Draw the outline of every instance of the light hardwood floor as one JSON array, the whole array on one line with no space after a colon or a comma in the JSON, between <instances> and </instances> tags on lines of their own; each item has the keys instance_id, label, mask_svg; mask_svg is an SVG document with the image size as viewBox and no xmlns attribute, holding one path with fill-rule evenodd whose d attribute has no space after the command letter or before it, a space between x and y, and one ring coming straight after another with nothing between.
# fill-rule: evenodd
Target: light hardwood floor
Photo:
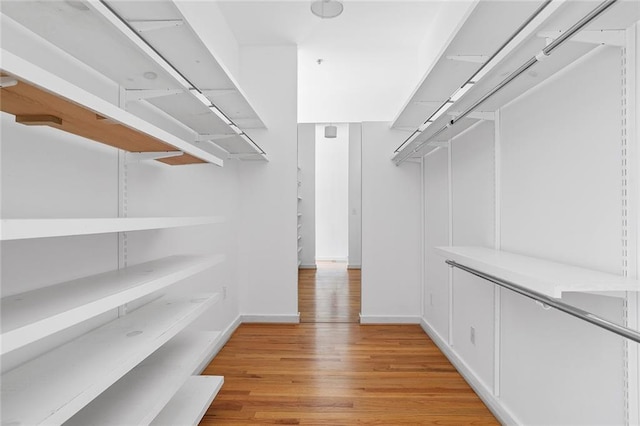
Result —
<instances>
[{"instance_id":1,"label":"light hardwood floor","mask_svg":"<svg viewBox=\"0 0 640 426\"><path fill-rule=\"evenodd\" d=\"M280 424L334 425L372 424L387 425L409 424L418 425L494 425L498 423L477 396L418 325L366 325L330 323L282 324L243 324L203 373L225 376L225 384L202 420L201 425Z\"/></svg>"},{"instance_id":2,"label":"light hardwood floor","mask_svg":"<svg viewBox=\"0 0 640 426\"><path fill-rule=\"evenodd\" d=\"M360 270L347 270L346 263L318 262L318 270L304 269L299 270L298 295L300 318L302 323L333 322L359 323L361 292L361 275Z\"/></svg>"}]
</instances>

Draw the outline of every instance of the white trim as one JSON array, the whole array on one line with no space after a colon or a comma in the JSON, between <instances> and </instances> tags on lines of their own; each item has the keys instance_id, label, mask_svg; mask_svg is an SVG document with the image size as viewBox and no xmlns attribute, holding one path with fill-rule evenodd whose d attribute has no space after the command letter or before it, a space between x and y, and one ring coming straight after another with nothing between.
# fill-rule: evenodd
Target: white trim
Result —
<instances>
[{"instance_id":1,"label":"white trim","mask_svg":"<svg viewBox=\"0 0 640 426\"><path fill-rule=\"evenodd\" d=\"M320 256L316 256L316 261L326 262L347 263L349 258L345 257L340 257Z\"/></svg>"},{"instance_id":2,"label":"white trim","mask_svg":"<svg viewBox=\"0 0 640 426\"><path fill-rule=\"evenodd\" d=\"M306 269L315 270L317 269L317 265L313 264L314 265L306 265L303 264L299 265L298 269Z\"/></svg>"},{"instance_id":3,"label":"white trim","mask_svg":"<svg viewBox=\"0 0 640 426\"><path fill-rule=\"evenodd\" d=\"M357 270L361 269L361 264L348 264L347 267L347 269L352 270Z\"/></svg>"},{"instance_id":4,"label":"white trim","mask_svg":"<svg viewBox=\"0 0 640 426\"><path fill-rule=\"evenodd\" d=\"M363 324L420 324L421 320L421 316L417 315L412 316L410 315L366 315L360 314L360 323Z\"/></svg>"},{"instance_id":5,"label":"white trim","mask_svg":"<svg viewBox=\"0 0 640 426\"><path fill-rule=\"evenodd\" d=\"M275 314L242 314L241 319L242 323L300 323L300 313L295 314L281 314L283 315Z\"/></svg>"},{"instance_id":6,"label":"white trim","mask_svg":"<svg viewBox=\"0 0 640 426\"><path fill-rule=\"evenodd\" d=\"M489 389L474 375L472 371L435 330L422 317L420 324L424 331L438 347L454 366L461 375L487 407L491 411L501 424L508 425L512 425L523 424L503 405L499 399L495 397Z\"/></svg>"},{"instance_id":7,"label":"white trim","mask_svg":"<svg viewBox=\"0 0 640 426\"><path fill-rule=\"evenodd\" d=\"M226 329L220 333L220 334L210 353L208 354L194 371L193 375L200 375L213 360L230 339L238 327L242 324L241 315L238 315Z\"/></svg>"}]
</instances>

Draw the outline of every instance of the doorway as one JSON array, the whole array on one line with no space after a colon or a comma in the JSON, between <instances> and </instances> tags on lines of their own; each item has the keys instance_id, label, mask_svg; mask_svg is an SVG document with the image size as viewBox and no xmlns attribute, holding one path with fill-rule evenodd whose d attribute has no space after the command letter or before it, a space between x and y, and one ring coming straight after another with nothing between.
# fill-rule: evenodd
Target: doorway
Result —
<instances>
[{"instance_id":1,"label":"doorway","mask_svg":"<svg viewBox=\"0 0 640 426\"><path fill-rule=\"evenodd\" d=\"M298 150L300 186L299 209L302 213L302 223L298 225L300 231L299 244L298 308L302 322L359 322L361 299L361 276L360 272L361 234L360 208L361 204L361 124L299 124Z\"/></svg>"}]
</instances>

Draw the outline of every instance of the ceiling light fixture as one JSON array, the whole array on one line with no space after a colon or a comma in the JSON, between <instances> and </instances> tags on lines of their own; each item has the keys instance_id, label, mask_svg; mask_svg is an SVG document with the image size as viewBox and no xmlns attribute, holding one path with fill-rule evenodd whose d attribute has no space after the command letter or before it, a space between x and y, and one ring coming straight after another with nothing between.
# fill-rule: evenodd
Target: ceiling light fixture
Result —
<instances>
[{"instance_id":1,"label":"ceiling light fixture","mask_svg":"<svg viewBox=\"0 0 640 426\"><path fill-rule=\"evenodd\" d=\"M340 15L343 11L344 7L341 1L335 0L316 0L311 3L311 10L313 14L323 19L335 18Z\"/></svg>"}]
</instances>

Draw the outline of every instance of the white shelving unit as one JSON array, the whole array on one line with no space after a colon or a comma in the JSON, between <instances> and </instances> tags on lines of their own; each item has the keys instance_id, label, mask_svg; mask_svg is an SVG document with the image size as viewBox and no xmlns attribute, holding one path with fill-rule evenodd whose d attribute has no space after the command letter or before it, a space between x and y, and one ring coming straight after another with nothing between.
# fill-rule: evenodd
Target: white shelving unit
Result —
<instances>
[{"instance_id":1,"label":"white shelving unit","mask_svg":"<svg viewBox=\"0 0 640 426\"><path fill-rule=\"evenodd\" d=\"M219 391L223 384L223 378L218 376L192 376L187 381L160 413L152 422L151 424L155 426L173 426L177 425L186 426L196 426L205 414L207 409Z\"/></svg>"},{"instance_id":2,"label":"white shelving unit","mask_svg":"<svg viewBox=\"0 0 640 426\"><path fill-rule=\"evenodd\" d=\"M160 298L120 318L106 324L34 359L2 375L2 424L58 424L67 420L183 329L218 300L217 294L198 297Z\"/></svg>"},{"instance_id":3,"label":"white shelving unit","mask_svg":"<svg viewBox=\"0 0 640 426\"><path fill-rule=\"evenodd\" d=\"M555 39L594 8L593 2L552 2L515 35L516 30L532 16L543 1L525 2L477 2L460 24L442 52L392 124L393 128L407 131L407 140L396 149L393 161L397 164L409 159L419 159L482 120L495 120L495 111L601 45L621 45L625 40L620 31L640 19L640 11L636 2L618 2L555 52L534 64L529 74L517 77L476 108L468 115L453 124L449 123L494 89L508 76L533 57L537 57L551 39ZM487 16L491 16L491 26L486 26ZM475 52L471 57L468 52Z\"/></svg>"},{"instance_id":4,"label":"white shelving unit","mask_svg":"<svg viewBox=\"0 0 640 426\"><path fill-rule=\"evenodd\" d=\"M183 255L164 258L113 271L74 280L36 290L5 297L1 299L0 315L1 319L0 352L4 354L101 314L129 302L152 293L223 262L225 256L189 256Z\"/></svg>"},{"instance_id":5,"label":"white shelving unit","mask_svg":"<svg viewBox=\"0 0 640 426\"><path fill-rule=\"evenodd\" d=\"M118 381L65 423L69 426L76 425L148 425L172 398L210 353L220 334L216 332L184 332L173 338ZM177 419L175 424L189 423L189 419Z\"/></svg>"},{"instance_id":6,"label":"white shelving unit","mask_svg":"<svg viewBox=\"0 0 640 426\"><path fill-rule=\"evenodd\" d=\"M4 241L25 239L68 236L74 236L95 234L149 230L221 223L225 221L224 217L218 216L206 216L202 217L157 217L135 218L74 218L52 219L1 219L0 224L0 240Z\"/></svg>"},{"instance_id":7,"label":"white shelving unit","mask_svg":"<svg viewBox=\"0 0 640 426\"><path fill-rule=\"evenodd\" d=\"M299 268L302 263L302 237L301 233L303 224L302 221L303 216L301 210L302 196L301 198L300 192L302 183L301 176L301 169L299 166L297 169L297 215L298 221L297 230L298 262L297 264Z\"/></svg>"},{"instance_id":8,"label":"white shelving unit","mask_svg":"<svg viewBox=\"0 0 640 426\"><path fill-rule=\"evenodd\" d=\"M587 269L497 250L480 247L435 247L436 252L445 258L495 277L518 284L534 291L553 298L561 298L564 292L606 292L615 297L618 292L633 291L640 291L640 281L621 276Z\"/></svg>"}]
</instances>

